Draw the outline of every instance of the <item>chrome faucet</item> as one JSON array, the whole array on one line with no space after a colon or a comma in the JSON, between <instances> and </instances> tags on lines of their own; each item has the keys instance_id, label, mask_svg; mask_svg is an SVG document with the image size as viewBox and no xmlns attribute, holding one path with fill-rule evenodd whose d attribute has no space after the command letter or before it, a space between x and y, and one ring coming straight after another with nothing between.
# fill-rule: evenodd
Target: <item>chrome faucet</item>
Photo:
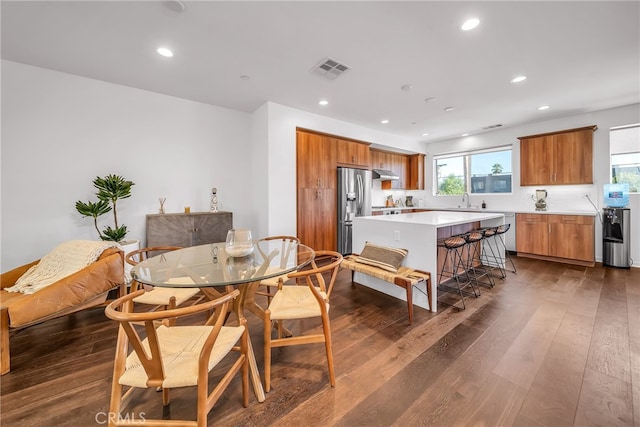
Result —
<instances>
[{"instance_id":1,"label":"chrome faucet","mask_svg":"<svg viewBox=\"0 0 640 427\"><path fill-rule=\"evenodd\" d=\"M466 196L466 207L469 208L471 207L470 199L468 191L463 194L462 202L464 202Z\"/></svg>"}]
</instances>

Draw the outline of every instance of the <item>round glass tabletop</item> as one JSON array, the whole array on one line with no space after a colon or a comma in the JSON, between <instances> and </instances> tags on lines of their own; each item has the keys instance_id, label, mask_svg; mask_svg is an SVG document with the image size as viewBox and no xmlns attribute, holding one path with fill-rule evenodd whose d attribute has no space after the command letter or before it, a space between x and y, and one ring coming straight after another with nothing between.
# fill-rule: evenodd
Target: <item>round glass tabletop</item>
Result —
<instances>
[{"instance_id":1,"label":"round glass tabletop","mask_svg":"<svg viewBox=\"0 0 640 427\"><path fill-rule=\"evenodd\" d=\"M224 242L190 247L162 253L141 262L131 269L132 278L141 283L161 287L185 288L194 287L212 287L232 285L258 281L286 274L299 269L310 263L315 256L315 252L309 247L298 243L279 240L261 240L253 243L253 250L247 255L245 250L242 256L232 256L226 251Z\"/></svg>"}]
</instances>

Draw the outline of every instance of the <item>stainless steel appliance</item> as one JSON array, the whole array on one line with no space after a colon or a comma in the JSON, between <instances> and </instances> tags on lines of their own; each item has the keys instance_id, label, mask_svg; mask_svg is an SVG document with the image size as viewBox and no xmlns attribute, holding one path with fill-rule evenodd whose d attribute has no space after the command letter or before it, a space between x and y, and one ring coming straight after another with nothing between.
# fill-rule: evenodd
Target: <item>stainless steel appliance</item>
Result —
<instances>
[{"instance_id":1,"label":"stainless steel appliance","mask_svg":"<svg viewBox=\"0 0 640 427\"><path fill-rule=\"evenodd\" d=\"M630 238L631 234L630 229L630 209L626 208L604 208L603 231L603 265L608 266L624 268L630 268Z\"/></svg>"},{"instance_id":2,"label":"stainless steel appliance","mask_svg":"<svg viewBox=\"0 0 640 427\"><path fill-rule=\"evenodd\" d=\"M337 237L338 245L338 251L344 255L352 254L352 228L353 218L359 216L367 216L371 215L371 188L372 172L367 170L338 167L337 171L338 175L337 183L338 187L337 198L338 233Z\"/></svg>"}]
</instances>

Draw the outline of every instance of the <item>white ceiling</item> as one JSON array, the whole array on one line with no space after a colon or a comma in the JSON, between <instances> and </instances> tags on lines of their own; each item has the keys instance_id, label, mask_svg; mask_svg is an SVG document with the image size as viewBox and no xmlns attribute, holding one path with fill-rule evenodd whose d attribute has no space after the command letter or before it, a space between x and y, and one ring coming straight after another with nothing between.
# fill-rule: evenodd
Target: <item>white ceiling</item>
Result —
<instances>
[{"instance_id":1,"label":"white ceiling","mask_svg":"<svg viewBox=\"0 0 640 427\"><path fill-rule=\"evenodd\" d=\"M23 2L1 1L2 58L251 113L266 100L426 142L481 132L483 127L502 123L504 127L640 102L640 2L585 1L555 2L420 1L298 2L251 2L185 1L186 9L177 13L161 1L65 1ZM353 68L331 82L309 71L328 56ZM478 28L467 33L457 29L463 20L473 16L482 20ZM170 60L154 52L160 45L170 47L175 55ZM509 80L521 73L529 77L524 83L512 84ZM317 104L322 97L330 102L324 108ZM538 105L551 105L549 110L537 111ZM405 83L413 86L408 92L400 89ZM442 111L449 106L456 108L451 112Z\"/></svg>"}]
</instances>

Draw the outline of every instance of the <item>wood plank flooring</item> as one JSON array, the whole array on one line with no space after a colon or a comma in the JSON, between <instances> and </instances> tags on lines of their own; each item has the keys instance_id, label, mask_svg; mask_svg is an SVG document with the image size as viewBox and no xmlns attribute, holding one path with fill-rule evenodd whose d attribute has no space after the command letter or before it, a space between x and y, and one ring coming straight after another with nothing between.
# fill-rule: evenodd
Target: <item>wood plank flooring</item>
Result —
<instances>
[{"instance_id":1,"label":"wood plank flooring","mask_svg":"<svg viewBox=\"0 0 640 427\"><path fill-rule=\"evenodd\" d=\"M516 257L517 274L510 273L492 289L481 288L480 298L467 298L467 309L461 312L441 305L437 314L415 307L414 324L409 326L405 303L358 285L350 285L350 271L341 271L332 299L331 312L337 382L335 389L330 387L322 344L273 350L272 390L262 405L251 395L249 408L242 408L240 383L237 378L209 414L209 425L234 426L470 426L640 426L640 269L588 268ZM107 416L117 325L104 317L103 309L93 309L16 332L11 336L12 372L1 377L0 416L2 426L80 426L103 425ZM125 410L129 417L136 416L194 419L195 393L189 389L172 390L170 407L162 408L160 394L153 390L140 391ZM253 342L261 372L263 356L260 320L248 313ZM320 329L316 321L303 321L289 325L294 333Z\"/></svg>"}]
</instances>

